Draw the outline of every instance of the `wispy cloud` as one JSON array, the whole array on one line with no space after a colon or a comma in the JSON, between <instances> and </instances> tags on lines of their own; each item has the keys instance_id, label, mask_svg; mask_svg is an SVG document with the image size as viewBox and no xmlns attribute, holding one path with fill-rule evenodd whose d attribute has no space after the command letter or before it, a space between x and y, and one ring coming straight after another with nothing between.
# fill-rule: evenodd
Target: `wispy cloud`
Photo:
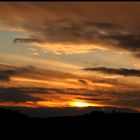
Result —
<instances>
[{"instance_id":1,"label":"wispy cloud","mask_svg":"<svg viewBox=\"0 0 140 140\"><path fill-rule=\"evenodd\" d=\"M59 71L65 71L66 69L66 72L72 71L71 72L74 70L78 70L81 69L81 66L76 65L67 63L62 61L50 59L46 59L40 58L29 56L20 55L20 54L7 53L5 54L0 54L0 56L4 57L4 61L8 62L15 61L13 62L20 66L24 65L24 64L28 65L32 65L37 66L39 65L39 67L52 69L57 69ZM9 57L5 57L6 54Z\"/></svg>"},{"instance_id":2,"label":"wispy cloud","mask_svg":"<svg viewBox=\"0 0 140 140\"><path fill-rule=\"evenodd\" d=\"M93 68L84 68L84 70L89 71L95 71L107 74L115 74L125 76L138 76L139 78L140 74L140 70L132 69L128 69L122 68L118 69L112 68L100 67L97 67Z\"/></svg>"}]
</instances>

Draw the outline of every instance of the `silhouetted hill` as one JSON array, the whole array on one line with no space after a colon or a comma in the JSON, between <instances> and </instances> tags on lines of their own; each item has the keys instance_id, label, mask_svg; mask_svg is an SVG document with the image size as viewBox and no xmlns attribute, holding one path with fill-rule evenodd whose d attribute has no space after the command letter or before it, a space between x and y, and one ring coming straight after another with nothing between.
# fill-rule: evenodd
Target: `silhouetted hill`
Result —
<instances>
[{"instance_id":1,"label":"silhouetted hill","mask_svg":"<svg viewBox=\"0 0 140 140\"><path fill-rule=\"evenodd\" d=\"M20 113L21 112L11 110L9 109L4 109L0 108L0 119L1 121L6 120L5 123L9 122L8 123L8 124L12 123L13 126L13 121L10 120L14 120L14 125L16 121L17 122L19 123L20 126L27 125L28 125L29 129L31 126L31 128L35 126L36 129L42 128L42 126L45 126L45 128L54 129L54 128L59 130L60 128L67 129L72 128L76 130L90 129L96 131L102 131L107 130L112 131L140 131L140 113L120 112L113 110L111 112L107 112L104 110L95 110L90 113L84 114L85 115L69 116L54 117L42 118L29 118L25 115ZM26 119L25 120L24 124L22 121L18 122L19 121L17 120L21 118L22 118Z\"/></svg>"},{"instance_id":2,"label":"silhouetted hill","mask_svg":"<svg viewBox=\"0 0 140 140\"><path fill-rule=\"evenodd\" d=\"M0 108L0 119L15 119L24 118L28 118L28 116L27 115L23 114L16 110L15 111L10 109L8 109Z\"/></svg>"},{"instance_id":3,"label":"silhouetted hill","mask_svg":"<svg viewBox=\"0 0 140 140\"><path fill-rule=\"evenodd\" d=\"M64 128L67 127L71 127L78 130L80 129L81 130L87 128L89 128L93 130L98 130L105 131L103 130L118 131L140 131L140 113L124 113L118 112L118 113L114 111L111 113L107 113L100 111L94 111L89 114L86 114L78 116L74 116L56 117L51 117L45 120L45 122L46 124L52 126L56 126L58 129L60 126Z\"/></svg>"},{"instance_id":4,"label":"silhouetted hill","mask_svg":"<svg viewBox=\"0 0 140 140\"><path fill-rule=\"evenodd\" d=\"M139 113L138 111L131 109L125 108L109 107L81 107L83 108L71 107L55 108L48 108L50 107L46 108L47 107L43 108L35 108L19 107L6 107L4 108L8 108L12 110L17 110L23 114L27 114L30 118L45 118L52 117L69 116L77 116L85 114L88 114L92 112L93 111L102 111L106 113L109 113L115 110L117 112L134 113Z\"/></svg>"}]
</instances>

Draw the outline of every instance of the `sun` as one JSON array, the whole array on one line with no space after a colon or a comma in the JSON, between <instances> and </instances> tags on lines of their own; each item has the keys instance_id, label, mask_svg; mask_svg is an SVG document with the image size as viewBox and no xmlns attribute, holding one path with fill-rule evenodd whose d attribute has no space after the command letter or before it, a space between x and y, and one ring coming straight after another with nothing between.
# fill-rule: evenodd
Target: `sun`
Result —
<instances>
[{"instance_id":1,"label":"sun","mask_svg":"<svg viewBox=\"0 0 140 140\"><path fill-rule=\"evenodd\" d=\"M77 102L76 101L75 106L80 107L87 107L89 105L87 103Z\"/></svg>"},{"instance_id":2,"label":"sun","mask_svg":"<svg viewBox=\"0 0 140 140\"><path fill-rule=\"evenodd\" d=\"M91 106L91 104L82 102L73 102L72 101L71 106L80 107L86 107Z\"/></svg>"}]
</instances>

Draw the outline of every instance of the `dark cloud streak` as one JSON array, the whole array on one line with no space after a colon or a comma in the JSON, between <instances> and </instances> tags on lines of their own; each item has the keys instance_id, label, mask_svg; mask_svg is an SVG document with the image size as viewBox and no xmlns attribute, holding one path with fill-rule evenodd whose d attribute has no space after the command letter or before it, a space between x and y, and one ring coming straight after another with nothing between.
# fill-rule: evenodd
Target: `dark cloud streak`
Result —
<instances>
[{"instance_id":1,"label":"dark cloud streak","mask_svg":"<svg viewBox=\"0 0 140 140\"><path fill-rule=\"evenodd\" d=\"M97 67L95 68L84 68L84 70L89 71L95 71L107 74L115 74L125 76L136 76L140 77L140 70L132 69L128 69L122 68L118 69L112 68L101 67Z\"/></svg>"},{"instance_id":2,"label":"dark cloud streak","mask_svg":"<svg viewBox=\"0 0 140 140\"><path fill-rule=\"evenodd\" d=\"M29 93L31 93L29 91L27 92L28 91L24 92L25 91L21 88L0 88L0 101L2 102L6 101L6 102L10 101L14 102L18 102L33 101L39 101L43 99L40 98L31 96Z\"/></svg>"},{"instance_id":3,"label":"dark cloud streak","mask_svg":"<svg viewBox=\"0 0 140 140\"><path fill-rule=\"evenodd\" d=\"M15 75L22 74L27 72L31 72L35 67L31 66L26 66L28 67L20 67L13 70L0 70L0 81L2 82L6 82L10 81L10 77Z\"/></svg>"}]
</instances>

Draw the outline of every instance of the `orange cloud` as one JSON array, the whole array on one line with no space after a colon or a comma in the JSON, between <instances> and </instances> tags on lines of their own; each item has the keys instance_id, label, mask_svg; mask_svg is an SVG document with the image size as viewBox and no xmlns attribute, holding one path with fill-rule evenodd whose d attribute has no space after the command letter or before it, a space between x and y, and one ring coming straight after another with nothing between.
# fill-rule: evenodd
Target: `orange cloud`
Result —
<instances>
[{"instance_id":1,"label":"orange cloud","mask_svg":"<svg viewBox=\"0 0 140 140\"><path fill-rule=\"evenodd\" d=\"M4 3L0 4L0 17L1 21L0 24L1 28L6 29L11 29L21 31L25 33L29 38L25 39L20 37L15 39L15 41L30 43L34 45L42 48L49 52L59 54L88 53L86 52L92 51L97 48L102 50L107 49L111 49L119 51L126 51L130 52L136 56L139 57L140 52L139 47L140 42L139 29L138 27L140 23L139 19L140 19L139 11L140 7L138 3L114 3L92 3L88 2L83 4L84 3L64 3L66 2L58 3L48 3L40 2L39 4L30 2L29 3L23 2L21 3ZM36 11L36 14L35 14L31 11Z\"/></svg>"}]
</instances>

